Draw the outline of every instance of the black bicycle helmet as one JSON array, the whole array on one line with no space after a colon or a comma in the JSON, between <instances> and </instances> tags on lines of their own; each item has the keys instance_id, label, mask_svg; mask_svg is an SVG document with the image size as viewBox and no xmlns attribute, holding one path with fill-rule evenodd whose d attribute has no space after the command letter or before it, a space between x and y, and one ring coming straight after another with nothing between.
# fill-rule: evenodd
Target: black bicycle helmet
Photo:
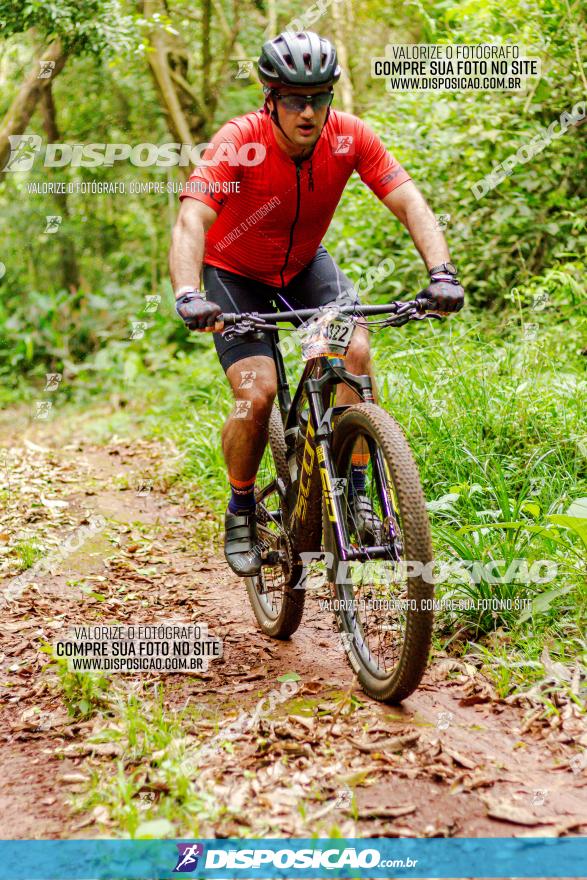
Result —
<instances>
[{"instance_id":1,"label":"black bicycle helmet","mask_svg":"<svg viewBox=\"0 0 587 880\"><path fill-rule=\"evenodd\" d=\"M275 38L266 42L263 46L258 63L258 75L264 85L271 88L279 85L304 86L330 85L339 80L341 73L341 69L337 62L336 50L329 40L311 31L294 32L284 31Z\"/></svg>"}]
</instances>

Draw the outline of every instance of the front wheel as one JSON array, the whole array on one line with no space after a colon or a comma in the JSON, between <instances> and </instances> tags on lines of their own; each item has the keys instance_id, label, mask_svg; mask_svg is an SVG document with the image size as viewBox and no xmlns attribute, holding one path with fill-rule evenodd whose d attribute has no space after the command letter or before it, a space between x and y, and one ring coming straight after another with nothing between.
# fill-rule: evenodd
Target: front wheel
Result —
<instances>
[{"instance_id":1,"label":"front wheel","mask_svg":"<svg viewBox=\"0 0 587 880\"><path fill-rule=\"evenodd\" d=\"M324 542L328 575L335 614L347 657L366 693L378 700L396 703L408 697L419 685L427 664L432 635L433 619L432 607L433 585L431 576L432 548L428 515L416 465L406 439L399 425L388 413L372 403L362 403L348 408L337 422L333 436L333 460L336 479L331 490L339 496L352 548L365 551L367 562L341 562L336 545L331 505L323 504ZM370 558L369 548L385 547Z\"/></svg>"}]
</instances>

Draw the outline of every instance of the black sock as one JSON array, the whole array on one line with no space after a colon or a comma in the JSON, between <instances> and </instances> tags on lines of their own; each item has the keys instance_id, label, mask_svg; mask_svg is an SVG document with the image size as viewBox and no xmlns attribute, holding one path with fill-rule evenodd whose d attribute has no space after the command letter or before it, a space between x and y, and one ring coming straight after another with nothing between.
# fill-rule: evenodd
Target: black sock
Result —
<instances>
[{"instance_id":1,"label":"black sock","mask_svg":"<svg viewBox=\"0 0 587 880\"><path fill-rule=\"evenodd\" d=\"M364 494L366 486L366 477L367 465L357 465L351 464L351 481L350 494Z\"/></svg>"},{"instance_id":2,"label":"black sock","mask_svg":"<svg viewBox=\"0 0 587 880\"><path fill-rule=\"evenodd\" d=\"M229 511L233 514L241 514L255 511L256 505L254 496L255 478L250 481L230 481L231 495L228 505Z\"/></svg>"}]
</instances>

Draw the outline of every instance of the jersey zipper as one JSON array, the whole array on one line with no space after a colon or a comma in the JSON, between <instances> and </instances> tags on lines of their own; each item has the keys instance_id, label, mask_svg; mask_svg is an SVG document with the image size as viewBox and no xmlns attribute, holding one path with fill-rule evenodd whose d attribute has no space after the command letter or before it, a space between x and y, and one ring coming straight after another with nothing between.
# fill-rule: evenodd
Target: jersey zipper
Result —
<instances>
[{"instance_id":1,"label":"jersey zipper","mask_svg":"<svg viewBox=\"0 0 587 880\"><path fill-rule=\"evenodd\" d=\"M283 289L285 286L284 275L289 259L293 244L294 230L299 217L301 196L301 187L300 183L301 169L301 164L296 164L296 186L297 190L296 211L293 222L290 229L290 234L288 248L286 254L284 263L280 271L281 283Z\"/></svg>"}]
</instances>

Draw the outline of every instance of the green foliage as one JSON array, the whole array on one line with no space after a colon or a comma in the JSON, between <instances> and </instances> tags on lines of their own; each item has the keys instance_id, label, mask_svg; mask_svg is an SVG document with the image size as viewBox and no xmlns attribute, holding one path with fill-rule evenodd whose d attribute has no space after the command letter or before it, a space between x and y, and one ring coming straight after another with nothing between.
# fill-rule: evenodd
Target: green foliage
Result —
<instances>
[{"instance_id":1,"label":"green foliage","mask_svg":"<svg viewBox=\"0 0 587 880\"><path fill-rule=\"evenodd\" d=\"M63 696L69 715L77 719L92 716L109 704L109 682L108 677L101 673L69 671L67 658L56 656L53 646L45 643L40 649L52 657L51 667L55 669L58 675Z\"/></svg>"},{"instance_id":2,"label":"green foliage","mask_svg":"<svg viewBox=\"0 0 587 880\"><path fill-rule=\"evenodd\" d=\"M144 693L140 698L119 694L112 702L114 717L111 726L104 727L92 737L92 742L119 746L121 753L108 780L94 772L91 787L78 806L85 811L97 806L106 807L109 814L131 838L165 837L173 834L174 822L197 828L197 823L216 819L219 808L213 795L202 792L194 782L199 765L196 747L189 748L189 740L185 735L185 730L198 714L166 710L160 697L150 698ZM145 767L148 767L149 781L145 781Z\"/></svg>"},{"instance_id":3,"label":"green foliage","mask_svg":"<svg viewBox=\"0 0 587 880\"><path fill-rule=\"evenodd\" d=\"M422 190L436 215L445 215L446 235L470 301L500 306L509 288L526 283L559 260L584 259L587 247L587 223L582 206L587 194L587 146L583 128L572 126L560 137L553 140L530 161L516 165L511 176L478 200L471 188L499 164L587 97L587 63L581 43L569 42L569 34L585 33L585 12L579 3L569 7L565 0L504 4L495 2L433 3L420 4L424 33L418 38L423 42L484 43L509 41L533 49L528 54L542 58L543 76L528 93L386 93L384 99L372 89L362 98L367 118ZM344 267L359 272L391 255L397 268L381 292L403 292L423 280L421 264L405 233L390 226L384 208L373 208L372 197L357 180L347 192L326 240Z\"/></svg>"},{"instance_id":4,"label":"green foliage","mask_svg":"<svg viewBox=\"0 0 587 880\"><path fill-rule=\"evenodd\" d=\"M415 451L430 507L438 559L446 565L467 562L474 568L470 581L461 570L456 578L441 581L439 597L504 600L504 610L481 609L445 614L446 631L454 634L456 622L476 634L487 633L502 625L510 628L528 621L541 627L567 628L578 635L584 629L587 598L585 583L584 509L579 502L587 485L587 388L581 343L587 323L587 303L576 300L574 267L568 265L549 272L538 289L549 294L536 311L536 284L516 290L517 308L489 321L462 312L450 327L406 328L403 339L375 349L381 395L405 429ZM524 582L524 571L503 577L516 560L523 560L526 571L546 559L557 569L552 579ZM493 562L495 578L504 577L505 584L486 580L479 567ZM532 612L524 613L524 599L531 602Z\"/></svg>"},{"instance_id":5,"label":"green foliage","mask_svg":"<svg viewBox=\"0 0 587 880\"><path fill-rule=\"evenodd\" d=\"M54 0L50 2L39 0L1 0L0 5L0 32L4 37L22 33L33 27L49 42L59 37L67 51L75 52L89 52L98 56L102 54L111 55L131 50L137 42L138 33L130 5L125 11L125 4L117 0Z\"/></svg>"}]
</instances>

